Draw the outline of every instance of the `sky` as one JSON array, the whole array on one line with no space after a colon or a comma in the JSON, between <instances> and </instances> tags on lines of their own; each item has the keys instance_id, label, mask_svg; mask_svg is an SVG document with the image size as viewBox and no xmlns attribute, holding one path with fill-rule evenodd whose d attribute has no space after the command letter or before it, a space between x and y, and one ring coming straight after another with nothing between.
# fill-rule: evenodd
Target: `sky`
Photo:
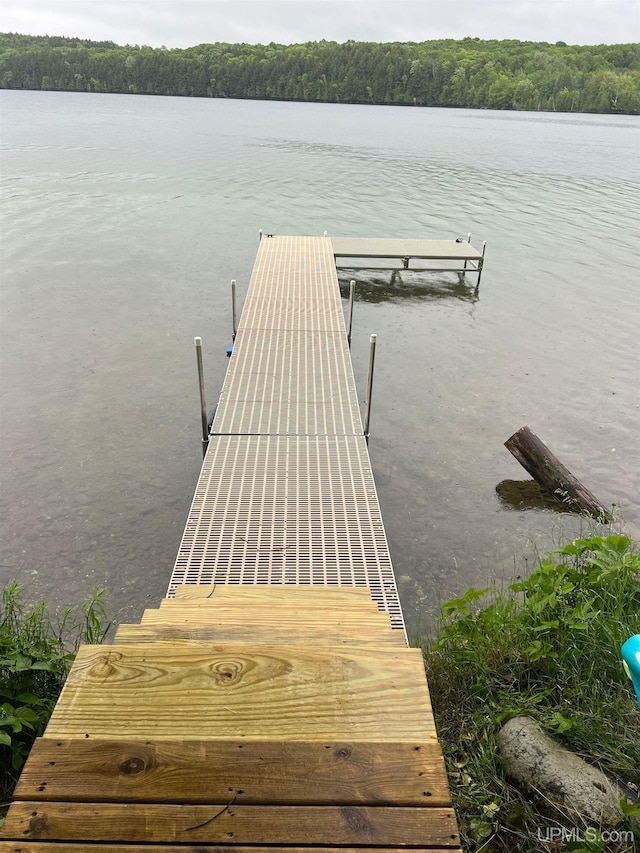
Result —
<instances>
[{"instance_id":1,"label":"sky","mask_svg":"<svg viewBox=\"0 0 640 853\"><path fill-rule=\"evenodd\" d=\"M159 47L178 48L219 41L255 43L295 43L325 39L343 42L347 40L385 42L471 37L585 44L640 42L640 0L369 0L193 0L24 0L0 0L0 32L16 32L34 35L60 35Z\"/></svg>"}]
</instances>

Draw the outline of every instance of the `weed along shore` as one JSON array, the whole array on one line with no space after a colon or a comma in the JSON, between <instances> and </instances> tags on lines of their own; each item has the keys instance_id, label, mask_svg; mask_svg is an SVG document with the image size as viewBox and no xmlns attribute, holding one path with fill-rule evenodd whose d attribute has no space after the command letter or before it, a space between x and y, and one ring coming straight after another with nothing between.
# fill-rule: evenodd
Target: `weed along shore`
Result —
<instances>
[{"instance_id":1,"label":"weed along shore","mask_svg":"<svg viewBox=\"0 0 640 853\"><path fill-rule=\"evenodd\" d=\"M444 605L438 630L422 644L433 710L461 835L462 847L468 853L541 853L562 849L629 853L637 849L640 781L640 714L631 683L621 666L620 647L630 636L640 633L640 558L636 544L623 535L577 539L543 557L527 578L516 580L510 586L473 589ZM3 590L0 618L1 670L0 745L2 800L6 805L32 744L44 731L79 642L101 642L109 626L102 594L91 600L80 614L64 614L62 624L41 604L28 610L22 602L19 588L12 584ZM560 747L605 776L618 792L615 816L606 823L586 818L514 781L501 765L498 741L504 725L524 718L530 720Z\"/></svg>"},{"instance_id":2,"label":"weed along shore","mask_svg":"<svg viewBox=\"0 0 640 853\"><path fill-rule=\"evenodd\" d=\"M25 603L25 590L12 581L2 589L0 596L0 802L4 814L17 780L35 739L43 734L80 644L99 644L104 640L110 627L105 604L106 590L97 591L76 608L53 613L44 601L30 606Z\"/></svg>"},{"instance_id":3,"label":"weed along shore","mask_svg":"<svg viewBox=\"0 0 640 853\"><path fill-rule=\"evenodd\" d=\"M422 644L438 733L443 747L464 850L470 853L530 853L562 849L632 853L640 842L640 712L631 683L623 668L619 649L628 638L640 632L640 556L634 543L625 536L611 535L577 540L544 556L528 577L503 588L495 585L481 590L473 589L444 605L437 635ZM514 783L501 765L496 739L503 726L514 717L529 717L559 744L603 772L618 789L615 818L599 822L553 802L557 790L537 793Z\"/></svg>"}]
</instances>

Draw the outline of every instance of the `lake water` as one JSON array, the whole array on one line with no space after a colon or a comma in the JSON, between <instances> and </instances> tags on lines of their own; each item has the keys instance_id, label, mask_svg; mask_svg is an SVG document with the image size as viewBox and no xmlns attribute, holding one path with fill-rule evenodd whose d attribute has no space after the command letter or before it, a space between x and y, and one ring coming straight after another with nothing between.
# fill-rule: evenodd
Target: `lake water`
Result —
<instances>
[{"instance_id":1,"label":"lake water","mask_svg":"<svg viewBox=\"0 0 640 853\"><path fill-rule=\"evenodd\" d=\"M229 283L234 278L244 296L257 248L258 232L352 236L467 237L488 246L479 297L454 274L430 275L346 271L340 280L359 279L352 352L358 385L364 398L370 332L379 334L370 449L403 606L410 626L429 623L440 602L492 577L509 577L526 569L536 554L587 528L577 517L504 499L505 482L529 479L502 443L526 423L604 504L614 504L629 534L640 536L639 276L640 122L639 118L2 91L2 373L2 581L14 577L54 604L75 603L94 586L108 586L111 607L121 621L135 621L165 593L201 463L194 334L204 338L208 402L214 404L224 377L231 326Z\"/></svg>"}]
</instances>

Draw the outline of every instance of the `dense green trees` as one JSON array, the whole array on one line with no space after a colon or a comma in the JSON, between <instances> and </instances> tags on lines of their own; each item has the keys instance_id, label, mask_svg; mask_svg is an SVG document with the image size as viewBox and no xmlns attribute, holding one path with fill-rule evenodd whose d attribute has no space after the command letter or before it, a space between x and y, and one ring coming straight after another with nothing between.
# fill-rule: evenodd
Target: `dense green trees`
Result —
<instances>
[{"instance_id":1,"label":"dense green trees","mask_svg":"<svg viewBox=\"0 0 640 853\"><path fill-rule=\"evenodd\" d=\"M640 114L640 44L585 46L507 41L487 41L471 38L414 43L312 42L294 45L204 44L180 51L58 37L33 37L15 34L0 34L0 88L192 96L508 109Z\"/></svg>"}]
</instances>

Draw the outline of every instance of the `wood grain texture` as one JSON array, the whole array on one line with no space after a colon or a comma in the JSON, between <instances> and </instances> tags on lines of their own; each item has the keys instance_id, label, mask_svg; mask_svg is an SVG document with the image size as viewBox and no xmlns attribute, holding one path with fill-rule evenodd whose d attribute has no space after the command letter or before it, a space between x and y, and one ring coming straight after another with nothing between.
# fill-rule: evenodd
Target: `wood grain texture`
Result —
<instances>
[{"instance_id":1,"label":"wood grain texture","mask_svg":"<svg viewBox=\"0 0 640 853\"><path fill-rule=\"evenodd\" d=\"M363 601L368 602L372 600L370 588L366 587L326 587L318 585L261 585L219 584L213 585L181 584L175 588L175 600L188 600L207 599L240 601L257 600L308 601L330 603L341 601Z\"/></svg>"},{"instance_id":2,"label":"wood grain texture","mask_svg":"<svg viewBox=\"0 0 640 853\"><path fill-rule=\"evenodd\" d=\"M308 846L302 847L287 845L253 846L235 845L231 847L205 844L190 844L186 849L183 845L160 844L147 844L141 845L124 843L114 844L32 841L0 841L0 853L398 853L407 849L404 845L400 847L343 847L324 847ZM462 853L461 848L421 847L411 847L411 853Z\"/></svg>"},{"instance_id":3,"label":"wood grain texture","mask_svg":"<svg viewBox=\"0 0 640 853\"><path fill-rule=\"evenodd\" d=\"M249 601L244 602L207 599L200 600L192 599L163 599L160 604L159 611L172 611L214 613L240 615L246 612L256 614L271 612L284 615L300 616L304 617L308 615L322 617L338 614L343 618L377 615L385 615L373 601L354 604L347 602L336 602L332 604L317 604L313 602L302 602L292 603L279 600L259 602Z\"/></svg>"},{"instance_id":4,"label":"wood grain texture","mask_svg":"<svg viewBox=\"0 0 640 853\"><path fill-rule=\"evenodd\" d=\"M7 816L3 830L4 837L73 841L138 842L257 844L375 845L392 847L400 845L458 847L459 839L453 810L449 808L432 808L329 806L238 806L231 800L211 805L45 803L15 802Z\"/></svg>"},{"instance_id":5,"label":"wood grain texture","mask_svg":"<svg viewBox=\"0 0 640 853\"><path fill-rule=\"evenodd\" d=\"M272 608L265 608L261 610L251 610L244 608L233 610L213 610L208 611L203 608L189 607L172 608L146 609L141 617L141 624L182 624L191 621L207 621L220 626L227 624L262 625L295 629L300 626L324 627L329 630L332 626L346 628L361 626L382 626L393 631L388 615L380 612L358 613L335 609L323 611L309 612L287 610L283 612L279 612Z\"/></svg>"},{"instance_id":6,"label":"wood grain texture","mask_svg":"<svg viewBox=\"0 0 640 853\"><path fill-rule=\"evenodd\" d=\"M511 453L532 477L553 497L561 502L565 502L575 511L585 511L597 519L610 523L613 519L611 514L585 486L579 481L528 426L524 426L509 438L504 444Z\"/></svg>"},{"instance_id":7,"label":"wood grain texture","mask_svg":"<svg viewBox=\"0 0 640 853\"><path fill-rule=\"evenodd\" d=\"M109 738L134 738L223 739L240 737L285 740L427 740L435 731L420 649L356 650L271 646L226 649L224 645L163 643L81 647L46 730L47 737L86 736Z\"/></svg>"},{"instance_id":8,"label":"wood grain texture","mask_svg":"<svg viewBox=\"0 0 640 853\"><path fill-rule=\"evenodd\" d=\"M239 615L245 612L261 613L270 611L282 615L305 615L330 616L338 612L343 618L384 614L373 601L351 602L318 603L310 601L303 601L291 602L278 599L263 601L239 601L210 598L212 599L163 599L160 603L160 610L189 612L193 611L214 612L226 613Z\"/></svg>"},{"instance_id":9,"label":"wood grain texture","mask_svg":"<svg viewBox=\"0 0 640 853\"><path fill-rule=\"evenodd\" d=\"M213 597L217 584L178 584L175 588L174 595L176 600L188 600L202 598L208 598Z\"/></svg>"},{"instance_id":10,"label":"wood grain texture","mask_svg":"<svg viewBox=\"0 0 640 853\"><path fill-rule=\"evenodd\" d=\"M449 806L450 801L444 764L439 745L434 740L424 743L276 742L232 741L214 742L192 741L153 741L55 740L40 737L34 744L16 789L15 799L46 801L167 803L198 804L221 802L234 797L236 804Z\"/></svg>"},{"instance_id":11,"label":"wood grain texture","mask_svg":"<svg viewBox=\"0 0 640 853\"><path fill-rule=\"evenodd\" d=\"M213 626L203 621L194 622L190 620L182 625L121 624L116 631L114 639L115 644L167 641L178 641L251 644L255 646L270 645L344 646L350 648L357 648L365 646L388 647L406 647L404 632L387 627L354 627L349 631L333 628L314 629L301 626L294 631L285 629L250 627L243 625L227 625L223 627Z\"/></svg>"}]
</instances>

